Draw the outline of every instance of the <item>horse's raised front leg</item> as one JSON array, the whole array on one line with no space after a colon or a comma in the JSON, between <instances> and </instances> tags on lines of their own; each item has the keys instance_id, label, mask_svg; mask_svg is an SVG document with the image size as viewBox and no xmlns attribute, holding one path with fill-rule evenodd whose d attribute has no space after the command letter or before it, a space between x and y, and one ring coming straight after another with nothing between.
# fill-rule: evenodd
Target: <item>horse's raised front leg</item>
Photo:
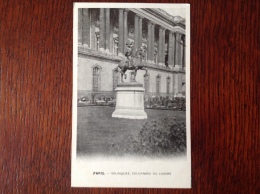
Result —
<instances>
[{"instance_id":1,"label":"horse's raised front leg","mask_svg":"<svg viewBox=\"0 0 260 194\"><path fill-rule=\"evenodd\" d=\"M123 76L124 75L121 71L121 82L124 83Z\"/></svg>"},{"instance_id":2,"label":"horse's raised front leg","mask_svg":"<svg viewBox=\"0 0 260 194\"><path fill-rule=\"evenodd\" d=\"M124 83L123 77L124 75L124 80L125 78L126 80L127 76L123 70L121 69L120 68L119 72L121 75L121 82Z\"/></svg>"},{"instance_id":3,"label":"horse's raised front leg","mask_svg":"<svg viewBox=\"0 0 260 194\"><path fill-rule=\"evenodd\" d=\"M126 79L127 77L127 76L124 72L120 72L121 74L121 82L124 83L124 79ZM124 78L123 77L124 75Z\"/></svg>"},{"instance_id":4,"label":"horse's raised front leg","mask_svg":"<svg viewBox=\"0 0 260 194\"><path fill-rule=\"evenodd\" d=\"M148 76L148 70L146 68L142 67L141 70L145 70L146 71L144 75L144 77Z\"/></svg>"},{"instance_id":5,"label":"horse's raised front leg","mask_svg":"<svg viewBox=\"0 0 260 194\"><path fill-rule=\"evenodd\" d=\"M135 70L134 77L134 79L132 80L136 81L136 78L138 67L137 65L134 70Z\"/></svg>"}]
</instances>

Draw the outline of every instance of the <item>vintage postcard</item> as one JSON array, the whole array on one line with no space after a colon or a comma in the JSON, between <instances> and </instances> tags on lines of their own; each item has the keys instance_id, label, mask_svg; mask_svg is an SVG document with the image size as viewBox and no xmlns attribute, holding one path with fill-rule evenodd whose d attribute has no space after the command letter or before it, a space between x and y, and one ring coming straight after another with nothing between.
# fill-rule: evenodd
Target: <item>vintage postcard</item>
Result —
<instances>
[{"instance_id":1,"label":"vintage postcard","mask_svg":"<svg viewBox=\"0 0 260 194\"><path fill-rule=\"evenodd\" d=\"M191 188L191 164L190 123L190 5L184 4L89 3L74 3L73 28L73 119L72 142L72 187L112 187L145 188Z\"/></svg>"}]
</instances>

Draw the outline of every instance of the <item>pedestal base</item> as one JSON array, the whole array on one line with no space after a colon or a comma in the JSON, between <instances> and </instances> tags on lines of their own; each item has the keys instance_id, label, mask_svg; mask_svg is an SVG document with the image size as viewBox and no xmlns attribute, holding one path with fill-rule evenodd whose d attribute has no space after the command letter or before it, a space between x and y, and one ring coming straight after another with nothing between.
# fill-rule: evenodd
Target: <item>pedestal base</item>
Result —
<instances>
[{"instance_id":1,"label":"pedestal base","mask_svg":"<svg viewBox=\"0 0 260 194\"><path fill-rule=\"evenodd\" d=\"M115 89L116 91L116 106L115 110L112 115L112 117L118 118L135 119L147 119L147 115L145 111L144 110L144 102L143 98L144 93L144 89L142 84L137 82L127 82L129 83L124 83L118 84L117 88Z\"/></svg>"},{"instance_id":2,"label":"pedestal base","mask_svg":"<svg viewBox=\"0 0 260 194\"><path fill-rule=\"evenodd\" d=\"M143 110L144 111L138 110L130 110L122 109L118 109L113 112L112 117L117 118L135 119L147 119L147 115L145 111Z\"/></svg>"}]
</instances>

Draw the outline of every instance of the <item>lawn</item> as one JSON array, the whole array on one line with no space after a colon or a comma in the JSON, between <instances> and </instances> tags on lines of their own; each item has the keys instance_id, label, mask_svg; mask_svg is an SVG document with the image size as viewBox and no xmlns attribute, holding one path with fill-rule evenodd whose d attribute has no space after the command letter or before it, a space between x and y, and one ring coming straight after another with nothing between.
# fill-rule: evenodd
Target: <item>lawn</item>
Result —
<instances>
[{"instance_id":1,"label":"lawn","mask_svg":"<svg viewBox=\"0 0 260 194\"><path fill-rule=\"evenodd\" d=\"M160 118L176 118L176 120L185 122L186 116L184 111L161 110L151 109L145 109L146 114L147 112L148 119L142 120L137 120L117 118L112 118L112 114L115 108L114 107L96 106L97 107L89 106L84 107L78 107L78 115L77 138L77 155L105 155L109 153L112 144L118 142L122 142L128 135L137 136L145 123Z\"/></svg>"}]
</instances>

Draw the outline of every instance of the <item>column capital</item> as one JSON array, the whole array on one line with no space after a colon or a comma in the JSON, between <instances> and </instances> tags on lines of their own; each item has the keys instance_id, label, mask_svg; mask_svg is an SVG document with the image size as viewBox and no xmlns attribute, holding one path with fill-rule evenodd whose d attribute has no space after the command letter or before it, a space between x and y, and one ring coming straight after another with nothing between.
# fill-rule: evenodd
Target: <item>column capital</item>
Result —
<instances>
[{"instance_id":1,"label":"column capital","mask_svg":"<svg viewBox=\"0 0 260 194\"><path fill-rule=\"evenodd\" d=\"M176 35L183 36L181 35L186 35L182 33L183 32L177 31L172 32Z\"/></svg>"},{"instance_id":2,"label":"column capital","mask_svg":"<svg viewBox=\"0 0 260 194\"><path fill-rule=\"evenodd\" d=\"M178 38L179 37L179 33L176 31L172 33L174 34L173 35L177 36L175 37Z\"/></svg>"},{"instance_id":3,"label":"column capital","mask_svg":"<svg viewBox=\"0 0 260 194\"><path fill-rule=\"evenodd\" d=\"M168 29L169 30L169 34L173 34L174 32L172 30Z\"/></svg>"},{"instance_id":4,"label":"column capital","mask_svg":"<svg viewBox=\"0 0 260 194\"><path fill-rule=\"evenodd\" d=\"M165 28L161 26L159 26L159 30L164 31L165 31Z\"/></svg>"},{"instance_id":5,"label":"column capital","mask_svg":"<svg viewBox=\"0 0 260 194\"><path fill-rule=\"evenodd\" d=\"M153 29L155 27L155 23L151 21L149 21L148 23Z\"/></svg>"},{"instance_id":6,"label":"column capital","mask_svg":"<svg viewBox=\"0 0 260 194\"><path fill-rule=\"evenodd\" d=\"M140 22L144 17L140 16L139 17Z\"/></svg>"},{"instance_id":7,"label":"column capital","mask_svg":"<svg viewBox=\"0 0 260 194\"><path fill-rule=\"evenodd\" d=\"M139 17L136 13L134 18L137 20L139 20Z\"/></svg>"},{"instance_id":8,"label":"column capital","mask_svg":"<svg viewBox=\"0 0 260 194\"><path fill-rule=\"evenodd\" d=\"M154 22L150 20L148 20L148 24L150 25L154 25Z\"/></svg>"},{"instance_id":9,"label":"column capital","mask_svg":"<svg viewBox=\"0 0 260 194\"><path fill-rule=\"evenodd\" d=\"M119 9L119 13L123 13L124 11L124 9Z\"/></svg>"},{"instance_id":10,"label":"column capital","mask_svg":"<svg viewBox=\"0 0 260 194\"><path fill-rule=\"evenodd\" d=\"M130 9L124 9L124 14L127 14L129 10Z\"/></svg>"}]
</instances>

